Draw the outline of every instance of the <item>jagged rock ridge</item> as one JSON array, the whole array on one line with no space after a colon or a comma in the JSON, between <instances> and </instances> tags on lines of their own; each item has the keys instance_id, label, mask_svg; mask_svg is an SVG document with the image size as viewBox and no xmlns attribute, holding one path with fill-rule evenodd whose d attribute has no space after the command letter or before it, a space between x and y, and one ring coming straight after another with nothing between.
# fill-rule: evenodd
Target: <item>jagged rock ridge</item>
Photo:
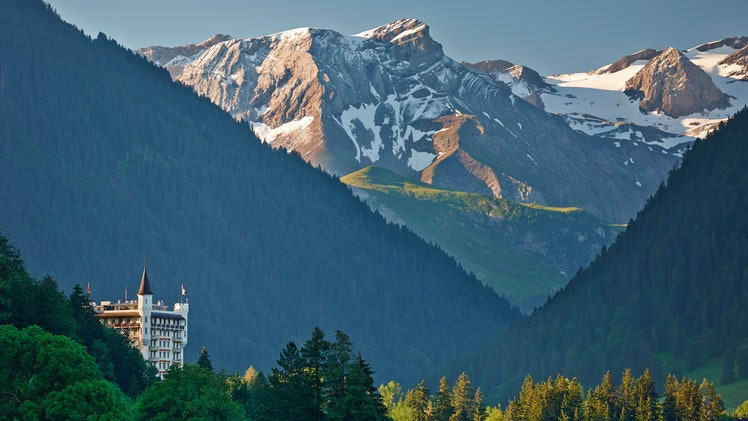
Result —
<instances>
[{"instance_id":1,"label":"jagged rock ridge","mask_svg":"<svg viewBox=\"0 0 748 421\"><path fill-rule=\"evenodd\" d=\"M726 58L719 62L720 65L729 66L726 72L728 76L744 81L748 81L748 43L742 47L742 48L726 57Z\"/></svg>"},{"instance_id":2,"label":"jagged rock ridge","mask_svg":"<svg viewBox=\"0 0 748 421\"><path fill-rule=\"evenodd\" d=\"M624 56L620 59L613 63L590 73L594 74L615 73L628 67L633 63L640 60L650 60L663 52L661 50L651 49L645 49L636 53Z\"/></svg>"}]
</instances>

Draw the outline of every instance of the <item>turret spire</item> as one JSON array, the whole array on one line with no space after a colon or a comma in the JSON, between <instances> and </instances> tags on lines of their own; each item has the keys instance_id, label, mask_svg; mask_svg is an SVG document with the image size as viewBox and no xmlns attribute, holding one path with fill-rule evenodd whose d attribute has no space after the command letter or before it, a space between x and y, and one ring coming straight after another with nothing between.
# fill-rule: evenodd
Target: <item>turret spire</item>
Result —
<instances>
[{"instance_id":1,"label":"turret spire","mask_svg":"<svg viewBox=\"0 0 748 421\"><path fill-rule=\"evenodd\" d=\"M140 287L137 294L140 295L153 295L148 278L147 273L146 266L144 262L144 268L141 281Z\"/></svg>"}]
</instances>

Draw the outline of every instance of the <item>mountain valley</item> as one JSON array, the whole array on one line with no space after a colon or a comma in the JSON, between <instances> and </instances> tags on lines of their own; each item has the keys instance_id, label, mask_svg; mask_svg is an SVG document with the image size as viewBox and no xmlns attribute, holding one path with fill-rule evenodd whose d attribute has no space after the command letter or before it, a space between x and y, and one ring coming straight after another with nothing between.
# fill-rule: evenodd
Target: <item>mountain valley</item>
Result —
<instances>
[{"instance_id":1,"label":"mountain valley","mask_svg":"<svg viewBox=\"0 0 748 421\"><path fill-rule=\"evenodd\" d=\"M330 29L301 28L247 40L219 34L195 46L141 48L138 53L168 70L173 79L191 87L237 118L250 124L260 139L274 147L295 151L306 160L340 177L370 167L382 167L414 183L425 183L439 189L549 207L575 207L590 215L588 229L598 235L568 236L556 243L560 248L579 251L563 256L537 252L546 248L541 242L525 247L524 258L505 260L506 251L523 241L515 235L494 234L497 229L517 233L500 217L453 207L452 214L457 220L473 220L478 232L494 238L489 248L476 236L441 235L437 227L444 226L444 218L417 208L425 201L402 202L390 192L353 186L354 192L391 221L407 226L421 237L438 245L497 291L528 312L565 284L575 269L588 263L602 246L610 244L615 236L605 225L625 224L635 215L676 164L687 146L748 102L748 84L740 80L742 50L748 38L739 37L702 45L688 50L644 50L587 73L543 77L530 68L501 60L459 64L445 55L440 44L431 38L428 25L415 19L404 19L347 37ZM559 222L568 233L577 229Z\"/></svg>"}]
</instances>

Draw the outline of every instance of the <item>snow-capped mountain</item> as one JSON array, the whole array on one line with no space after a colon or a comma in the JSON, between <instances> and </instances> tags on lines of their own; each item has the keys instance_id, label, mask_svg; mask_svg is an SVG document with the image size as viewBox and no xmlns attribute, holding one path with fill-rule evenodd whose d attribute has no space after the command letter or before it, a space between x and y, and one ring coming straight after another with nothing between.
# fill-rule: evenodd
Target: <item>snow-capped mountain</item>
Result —
<instances>
[{"instance_id":1,"label":"snow-capped mountain","mask_svg":"<svg viewBox=\"0 0 748 421\"><path fill-rule=\"evenodd\" d=\"M264 141L299 153L303 158L340 176L373 164L442 187L485 194L511 200L557 206L579 206L610 222L624 222L635 215L678 159L679 144L693 139L684 131L671 130L683 120L666 116L663 112L640 112L637 100L625 94L626 82L646 65L638 58L615 72L541 77L531 69L505 62L470 65L458 63L444 55L440 44L430 37L428 25L414 19L405 19L350 36L326 29L302 28L257 38L243 39L216 36L200 44L177 48L149 47L138 52L168 69L174 79L188 85L241 120L249 122ZM727 95L731 108L690 119L688 128L706 127L713 120L727 115L740 102ZM702 69L715 53L712 49L705 53L689 51L684 55ZM714 65L710 77L740 64ZM730 79L714 82L724 92ZM735 49L724 44L720 49Z\"/></svg>"},{"instance_id":2,"label":"snow-capped mountain","mask_svg":"<svg viewBox=\"0 0 748 421\"><path fill-rule=\"evenodd\" d=\"M670 151L681 149L684 145L704 136L717 124L748 104L748 37L734 37L707 43L682 51L670 47L664 50L646 49L623 57L617 61L590 72L547 76L540 84L520 80L506 71L490 71L496 79L507 83L515 94L524 95L529 91L538 92L539 102L546 111L563 117L572 128L596 137L613 141L618 145L622 141L661 146Z\"/></svg>"}]
</instances>

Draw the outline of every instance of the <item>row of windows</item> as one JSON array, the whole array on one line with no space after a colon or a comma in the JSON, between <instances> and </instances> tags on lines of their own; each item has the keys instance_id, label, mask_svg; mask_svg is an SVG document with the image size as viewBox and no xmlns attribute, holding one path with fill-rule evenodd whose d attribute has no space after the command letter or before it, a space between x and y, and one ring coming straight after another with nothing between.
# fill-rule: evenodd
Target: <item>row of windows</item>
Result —
<instances>
[{"instance_id":1,"label":"row of windows","mask_svg":"<svg viewBox=\"0 0 748 421\"><path fill-rule=\"evenodd\" d=\"M169 368L169 366L173 363L169 362L158 362L157 361L156 366L160 371L163 371ZM179 363L179 358L175 359L174 363Z\"/></svg>"},{"instance_id":2,"label":"row of windows","mask_svg":"<svg viewBox=\"0 0 748 421\"><path fill-rule=\"evenodd\" d=\"M181 331L174 331L161 329L157 329L153 328L152 331L154 336L169 337L171 337L177 339L181 338L183 335Z\"/></svg>"},{"instance_id":3,"label":"row of windows","mask_svg":"<svg viewBox=\"0 0 748 421\"><path fill-rule=\"evenodd\" d=\"M183 321L174 319L154 317L152 320L153 324L160 324L170 326L179 326L183 325ZM144 323L148 323L148 316L144 316Z\"/></svg>"},{"instance_id":4,"label":"row of windows","mask_svg":"<svg viewBox=\"0 0 748 421\"><path fill-rule=\"evenodd\" d=\"M164 349L173 348L174 350L178 350L181 348L181 344L178 342L174 342L172 347L170 340L162 340L152 339L151 342L150 346L154 348L160 348Z\"/></svg>"},{"instance_id":5,"label":"row of windows","mask_svg":"<svg viewBox=\"0 0 748 421\"><path fill-rule=\"evenodd\" d=\"M151 351L151 359L171 359L171 356L169 351ZM175 354L175 358L178 360L179 356Z\"/></svg>"}]
</instances>

